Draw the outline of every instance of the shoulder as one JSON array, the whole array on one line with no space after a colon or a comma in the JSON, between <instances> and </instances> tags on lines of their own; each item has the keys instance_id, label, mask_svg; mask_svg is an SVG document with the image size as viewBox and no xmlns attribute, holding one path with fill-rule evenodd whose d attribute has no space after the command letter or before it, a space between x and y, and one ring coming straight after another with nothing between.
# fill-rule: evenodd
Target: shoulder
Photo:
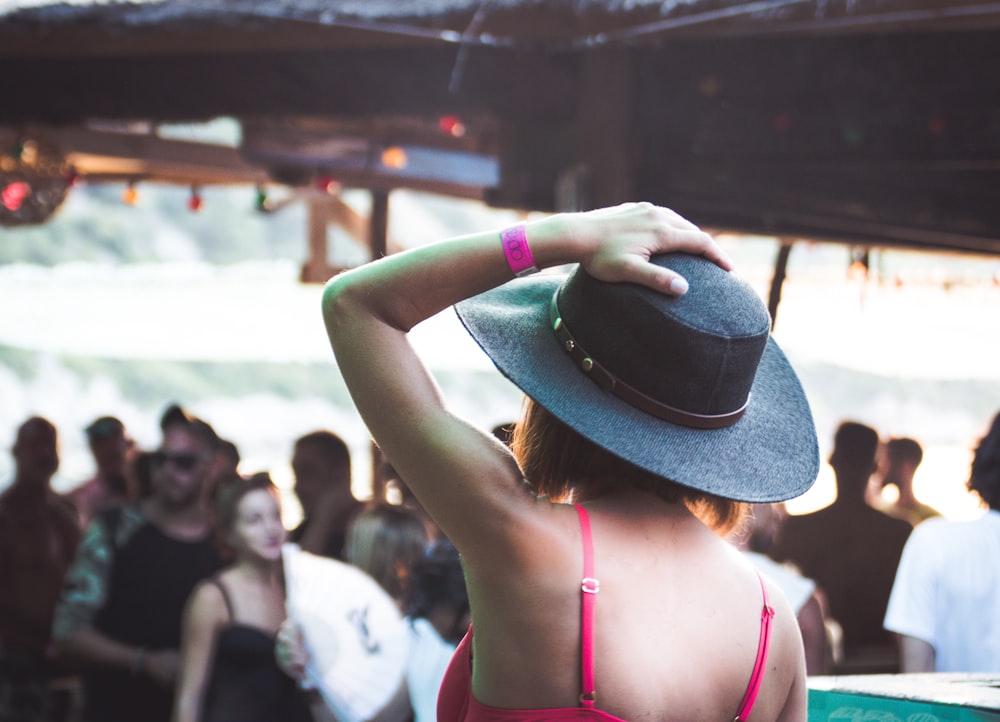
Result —
<instances>
[{"instance_id":1,"label":"shoulder","mask_svg":"<svg viewBox=\"0 0 1000 722\"><path fill-rule=\"evenodd\" d=\"M784 593L792 607L797 613L814 592L816 585L813 580L804 576L794 567L787 563L778 563L765 555L752 552L746 552L747 556L762 575L775 583Z\"/></svg>"},{"instance_id":2,"label":"shoulder","mask_svg":"<svg viewBox=\"0 0 1000 722\"><path fill-rule=\"evenodd\" d=\"M101 511L93 519L90 525L101 529L105 535L113 537L116 546L121 546L140 528L149 523L146 517L137 505L125 505L112 507Z\"/></svg>"},{"instance_id":3,"label":"shoulder","mask_svg":"<svg viewBox=\"0 0 1000 722\"><path fill-rule=\"evenodd\" d=\"M518 513L511 511L496 521L489 537L493 543L470 548L469 543L458 547L467 573L474 579L495 579L505 587L509 585L510 575L515 574L522 578L536 577L545 584L552 581L552 568L564 565L574 566L582 557L581 521L574 505L553 502L545 497L533 497L534 501L526 506L522 505Z\"/></svg>"},{"instance_id":4,"label":"shoulder","mask_svg":"<svg viewBox=\"0 0 1000 722\"><path fill-rule=\"evenodd\" d=\"M187 612L189 617L201 625L210 625L214 626L225 621L226 615L226 607L224 594L216 577L212 577L203 580L196 585L191 594L187 603Z\"/></svg>"},{"instance_id":5,"label":"shoulder","mask_svg":"<svg viewBox=\"0 0 1000 722\"><path fill-rule=\"evenodd\" d=\"M63 515L69 514L75 518L77 515L77 506L68 495L59 494L55 492L51 492L48 498L48 502L49 506L55 513Z\"/></svg>"},{"instance_id":6,"label":"shoulder","mask_svg":"<svg viewBox=\"0 0 1000 722\"><path fill-rule=\"evenodd\" d=\"M882 515L882 525L883 533L887 539L890 539L901 547L910 536L915 528L909 521L896 517L876 512Z\"/></svg>"},{"instance_id":7,"label":"shoulder","mask_svg":"<svg viewBox=\"0 0 1000 722\"><path fill-rule=\"evenodd\" d=\"M992 538L1000 527L1000 514L993 513L973 520L949 520L943 517L934 517L926 520L913 529L908 544L925 548L955 548L968 549L969 545L975 545L988 538Z\"/></svg>"},{"instance_id":8,"label":"shoulder","mask_svg":"<svg viewBox=\"0 0 1000 722\"><path fill-rule=\"evenodd\" d=\"M96 477L82 482L65 492L66 497L75 503L77 501L91 492L96 482Z\"/></svg>"}]
</instances>

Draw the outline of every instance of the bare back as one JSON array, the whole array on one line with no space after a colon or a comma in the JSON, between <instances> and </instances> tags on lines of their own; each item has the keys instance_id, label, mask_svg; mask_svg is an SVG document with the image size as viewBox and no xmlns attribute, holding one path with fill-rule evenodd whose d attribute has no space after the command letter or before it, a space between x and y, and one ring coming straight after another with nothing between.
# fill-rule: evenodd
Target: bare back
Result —
<instances>
[{"instance_id":1,"label":"bare back","mask_svg":"<svg viewBox=\"0 0 1000 722\"><path fill-rule=\"evenodd\" d=\"M595 671L598 708L627 720L731 720L735 715L752 674L760 637L762 604L760 583L752 567L732 548L681 507L666 504L649 495L635 494L587 503L592 518L596 576L600 582L595 615ZM497 707L516 708L574 707L579 704L581 540L575 514L570 506L553 505L547 531L523 529L518 546L534 534L537 552L521 569L470 569L468 575L476 629L473 691L477 701ZM776 611L771 649L762 687L751 720L805 719L805 689L792 689L804 678L802 651L794 615L779 592L770 586L767 592Z\"/></svg>"}]
</instances>

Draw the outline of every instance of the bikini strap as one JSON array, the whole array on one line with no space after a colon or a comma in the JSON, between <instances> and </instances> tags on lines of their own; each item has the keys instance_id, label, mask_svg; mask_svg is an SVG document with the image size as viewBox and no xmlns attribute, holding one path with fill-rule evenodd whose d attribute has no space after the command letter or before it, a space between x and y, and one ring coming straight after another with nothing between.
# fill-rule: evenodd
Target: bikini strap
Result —
<instances>
[{"instance_id":1,"label":"bikini strap","mask_svg":"<svg viewBox=\"0 0 1000 722\"><path fill-rule=\"evenodd\" d=\"M229 621L232 622L235 620L231 599L225 586L218 575L216 575L211 577L207 580L218 588L223 598L227 612Z\"/></svg>"},{"instance_id":2,"label":"bikini strap","mask_svg":"<svg viewBox=\"0 0 1000 722\"><path fill-rule=\"evenodd\" d=\"M775 613L769 603L766 586L761 575L757 572L762 592L763 603L760 632L757 655L750 681L736 716L733 722L746 722L751 712L763 681L769 647L771 630L771 621Z\"/></svg>"},{"instance_id":3,"label":"bikini strap","mask_svg":"<svg viewBox=\"0 0 1000 722\"><path fill-rule=\"evenodd\" d=\"M583 544L583 578L581 582L581 693L579 698L581 706L587 708L594 708L596 697L594 681L594 658L593 647L594 639L593 626L596 597L600 587L599 581L594 577L594 558L591 526L588 512L581 505L574 505L578 514Z\"/></svg>"}]
</instances>

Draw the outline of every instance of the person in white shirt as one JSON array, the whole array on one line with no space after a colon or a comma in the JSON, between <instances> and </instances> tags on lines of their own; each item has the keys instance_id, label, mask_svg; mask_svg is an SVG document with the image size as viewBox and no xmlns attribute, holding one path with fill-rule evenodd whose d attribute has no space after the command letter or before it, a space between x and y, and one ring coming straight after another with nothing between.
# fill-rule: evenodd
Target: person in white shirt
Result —
<instances>
[{"instance_id":1,"label":"person in white shirt","mask_svg":"<svg viewBox=\"0 0 1000 722\"><path fill-rule=\"evenodd\" d=\"M406 671L407 688L415 722L435 722L437 718L437 699L442 680L457 645L468 629L471 619L467 591L458 551L448 540L440 540L429 549L426 555L412 566L412 590L406 618L410 628L410 653Z\"/></svg>"},{"instance_id":2,"label":"person in white shirt","mask_svg":"<svg viewBox=\"0 0 1000 722\"><path fill-rule=\"evenodd\" d=\"M900 634L901 668L903 672L1000 672L1000 556L1000 416L999 412L994 418L989 431L980 441L972 464L968 488L979 495L988 510L982 517L971 521L949 521L942 518L929 519L915 528L906 545L900 561L885 618L885 629Z\"/></svg>"}]
</instances>

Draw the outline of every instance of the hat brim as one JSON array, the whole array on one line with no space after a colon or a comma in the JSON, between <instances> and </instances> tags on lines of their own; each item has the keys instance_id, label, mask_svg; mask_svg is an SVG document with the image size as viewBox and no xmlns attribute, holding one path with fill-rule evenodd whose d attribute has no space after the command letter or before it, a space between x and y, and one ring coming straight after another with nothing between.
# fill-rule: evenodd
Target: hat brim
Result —
<instances>
[{"instance_id":1,"label":"hat brim","mask_svg":"<svg viewBox=\"0 0 1000 722\"><path fill-rule=\"evenodd\" d=\"M631 406L590 380L564 351L550 327L549 302L565 276L553 274L541 274L515 280L455 305L460 321L501 372L532 399L577 432L617 456L641 468L685 486L733 500L751 502L777 502L799 496L813 485L819 469L819 454L814 423L806 396L792 367L774 340L769 338L757 371L746 412L735 424L717 430L694 429L664 421Z\"/></svg>"}]
</instances>

